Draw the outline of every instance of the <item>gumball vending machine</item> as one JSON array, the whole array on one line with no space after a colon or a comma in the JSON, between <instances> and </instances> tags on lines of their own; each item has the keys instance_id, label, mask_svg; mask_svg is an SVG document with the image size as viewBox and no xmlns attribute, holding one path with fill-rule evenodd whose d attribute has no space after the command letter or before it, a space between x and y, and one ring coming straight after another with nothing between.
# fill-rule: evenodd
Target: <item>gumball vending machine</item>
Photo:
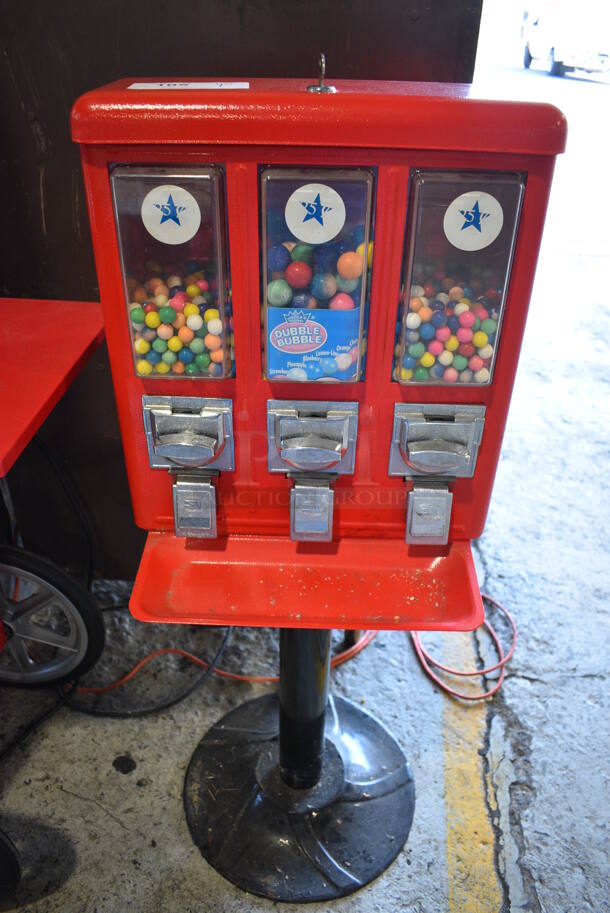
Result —
<instances>
[{"instance_id":1,"label":"gumball vending machine","mask_svg":"<svg viewBox=\"0 0 610 913\"><path fill-rule=\"evenodd\" d=\"M518 359L555 158L565 144L565 119L552 106L478 100L463 86L354 82L328 85L321 81L257 79L240 82L124 80L80 97L72 112L73 137L80 143L110 358L136 522L149 531L130 606L142 621L228 625L268 625L280 628L280 693L248 702L217 723L196 749L186 778L185 805L191 833L208 862L241 888L280 900L324 900L352 892L379 874L397 856L409 833L415 796L409 767L398 744L381 724L346 700L327 696L331 628L469 630L481 623L483 612L469 543L483 531Z\"/></svg>"}]
</instances>

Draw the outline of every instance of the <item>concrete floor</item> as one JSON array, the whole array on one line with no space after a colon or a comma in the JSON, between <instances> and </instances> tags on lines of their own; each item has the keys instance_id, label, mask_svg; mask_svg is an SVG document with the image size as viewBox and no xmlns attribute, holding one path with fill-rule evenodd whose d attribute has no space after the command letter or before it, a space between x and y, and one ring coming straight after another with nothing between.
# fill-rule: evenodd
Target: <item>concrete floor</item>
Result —
<instances>
[{"instance_id":1,"label":"concrete floor","mask_svg":"<svg viewBox=\"0 0 610 913\"><path fill-rule=\"evenodd\" d=\"M606 706L608 585L606 544L609 539L608 421L608 280L610 260L606 166L610 87L585 78L552 79L540 73L490 68L492 30L484 23L487 42L476 73L480 94L554 101L566 113L570 126L568 153L559 160L520 369L487 527L475 548L482 587L513 610L519 626L519 645L501 694L487 705L463 707L443 697L421 672L405 633L383 633L355 660L334 673L334 691L362 704L389 727L411 760L417 787L416 815L408 844L385 875L345 901L310 906L311 912L396 913L597 913L610 910L606 837L608 730ZM214 681L170 711L142 720L98 719L63 710L3 765L0 822L22 852L25 874L18 910L22 913L71 913L288 911L294 908L245 895L223 880L202 859L186 828L181 797L185 768L203 732L226 711L265 689ZM122 613L108 613L110 650L93 677L104 681L123 668L125 650L141 655L156 644L177 643L209 656L218 642L218 631L140 626ZM261 671L277 664L277 644L273 631L237 630L223 662L230 667ZM170 658L114 702L143 703L170 689L179 690L195 673ZM53 694L0 690L0 728L6 735ZM467 665L476 650L487 651L472 635L427 636L445 656Z\"/></svg>"}]
</instances>

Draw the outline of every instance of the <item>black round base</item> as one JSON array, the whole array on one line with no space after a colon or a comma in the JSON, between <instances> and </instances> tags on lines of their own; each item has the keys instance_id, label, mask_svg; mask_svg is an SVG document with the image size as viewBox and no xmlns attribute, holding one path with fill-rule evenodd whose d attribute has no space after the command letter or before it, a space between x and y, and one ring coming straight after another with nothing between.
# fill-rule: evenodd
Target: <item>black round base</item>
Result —
<instances>
[{"instance_id":1,"label":"black round base","mask_svg":"<svg viewBox=\"0 0 610 913\"><path fill-rule=\"evenodd\" d=\"M324 760L321 780L310 790L288 788L278 774L278 698L272 694L246 703L232 711L212 727L195 750L186 775L184 793L186 816L191 833L204 858L227 879L246 891L278 901L307 902L327 900L350 894L374 879L396 858L408 836L414 812L414 785L408 763L395 740L379 722L355 705L339 697L329 698L326 719Z\"/></svg>"}]
</instances>

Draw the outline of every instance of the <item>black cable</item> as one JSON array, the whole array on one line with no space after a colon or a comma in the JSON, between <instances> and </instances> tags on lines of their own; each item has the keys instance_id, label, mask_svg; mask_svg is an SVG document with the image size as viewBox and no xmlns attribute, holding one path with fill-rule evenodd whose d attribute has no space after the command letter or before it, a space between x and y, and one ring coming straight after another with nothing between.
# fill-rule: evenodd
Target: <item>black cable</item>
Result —
<instances>
[{"instance_id":1,"label":"black cable","mask_svg":"<svg viewBox=\"0 0 610 913\"><path fill-rule=\"evenodd\" d=\"M208 678L212 674L223 654L233 630L232 626L227 629L222 641L213 659L207 667L190 686L177 696L166 701L148 708L137 708L133 710L105 710L70 701L66 704L69 708L86 715L122 719L141 717L164 711L183 701L201 686Z\"/></svg>"},{"instance_id":2,"label":"black cable","mask_svg":"<svg viewBox=\"0 0 610 913\"><path fill-rule=\"evenodd\" d=\"M29 722L17 736L0 750L0 763L15 749L21 744L44 722L56 714L59 709L66 704L70 696L76 688L77 682L72 682L68 684L67 690L57 688L61 696L57 702L51 707Z\"/></svg>"},{"instance_id":3,"label":"black cable","mask_svg":"<svg viewBox=\"0 0 610 913\"><path fill-rule=\"evenodd\" d=\"M92 587L94 559L93 534L91 523L82 499L69 472L62 467L56 457L42 440L37 436L35 443L54 471L71 505L74 512L84 531L87 550L87 563L86 588L90 591Z\"/></svg>"}]
</instances>

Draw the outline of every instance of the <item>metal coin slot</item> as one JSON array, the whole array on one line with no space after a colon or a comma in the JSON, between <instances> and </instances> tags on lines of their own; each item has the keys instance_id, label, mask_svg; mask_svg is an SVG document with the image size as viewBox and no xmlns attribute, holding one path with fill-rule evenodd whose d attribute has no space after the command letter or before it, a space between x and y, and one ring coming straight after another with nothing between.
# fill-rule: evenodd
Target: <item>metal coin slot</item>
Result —
<instances>
[{"instance_id":1,"label":"metal coin slot","mask_svg":"<svg viewBox=\"0 0 610 913\"><path fill-rule=\"evenodd\" d=\"M232 423L232 404L230 400L192 397L162 396L156 397L144 396L142 400L143 416L151 468L195 468L210 467L220 470L234 470L234 463Z\"/></svg>"},{"instance_id":2,"label":"metal coin slot","mask_svg":"<svg viewBox=\"0 0 610 913\"><path fill-rule=\"evenodd\" d=\"M473 477L484 425L485 406L442 405L436 404L395 404L393 433L390 451L389 476L415 477L468 478Z\"/></svg>"},{"instance_id":3,"label":"metal coin slot","mask_svg":"<svg viewBox=\"0 0 610 913\"><path fill-rule=\"evenodd\" d=\"M358 407L356 403L348 403L269 401L267 405L268 463L270 472L329 472L333 474L352 474L354 470Z\"/></svg>"}]
</instances>

